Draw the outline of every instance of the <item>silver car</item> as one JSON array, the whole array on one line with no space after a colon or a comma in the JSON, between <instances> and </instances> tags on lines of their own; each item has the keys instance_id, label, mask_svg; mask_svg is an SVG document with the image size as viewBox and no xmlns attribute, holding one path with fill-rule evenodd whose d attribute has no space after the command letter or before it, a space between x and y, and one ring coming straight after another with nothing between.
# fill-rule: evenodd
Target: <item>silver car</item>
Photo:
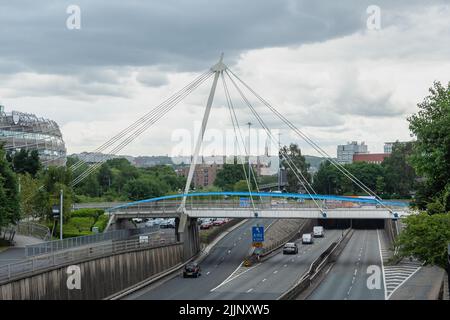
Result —
<instances>
[{"instance_id":1,"label":"silver car","mask_svg":"<svg viewBox=\"0 0 450 320\"><path fill-rule=\"evenodd\" d=\"M285 244L283 248L283 254L297 254L298 252L298 248L296 243L292 242L289 242Z\"/></svg>"}]
</instances>

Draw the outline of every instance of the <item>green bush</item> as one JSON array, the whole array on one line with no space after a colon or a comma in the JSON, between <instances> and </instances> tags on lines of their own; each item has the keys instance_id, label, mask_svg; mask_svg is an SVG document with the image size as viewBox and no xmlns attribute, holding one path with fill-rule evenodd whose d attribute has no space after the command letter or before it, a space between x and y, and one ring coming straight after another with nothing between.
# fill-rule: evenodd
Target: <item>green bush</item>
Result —
<instances>
[{"instance_id":1,"label":"green bush","mask_svg":"<svg viewBox=\"0 0 450 320\"><path fill-rule=\"evenodd\" d=\"M91 217L72 217L69 222L63 226L69 230L73 228L74 229L79 231L80 232L86 231L90 232L95 222L95 219Z\"/></svg>"},{"instance_id":2,"label":"green bush","mask_svg":"<svg viewBox=\"0 0 450 320\"><path fill-rule=\"evenodd\" d=\"M109 216L104 214L105 215L101 215L96 222L95 221L94 227L98 227L99 231L99 232L103 232L106 227L109 220Z\"/></svg>"},{"instance_id":3,"label":"green bush","mask_svg":"<svg viewBox=\"0 0 450 320\"><path fill-rule=\"evenodd\" d=\"M95 219L93 220L97 220L99 216L100 216L104 214L104 210L102 209L80 209L72 212L72 216L73 218L78 217L83 217L81 218L89 217Z\"/></svg>"}]
</instances>

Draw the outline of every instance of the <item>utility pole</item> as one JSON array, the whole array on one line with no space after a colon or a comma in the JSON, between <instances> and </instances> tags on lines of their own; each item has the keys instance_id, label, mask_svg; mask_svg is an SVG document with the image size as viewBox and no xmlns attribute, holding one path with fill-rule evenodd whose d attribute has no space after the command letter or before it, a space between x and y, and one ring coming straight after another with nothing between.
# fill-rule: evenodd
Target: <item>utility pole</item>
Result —
<instances>
[{"instance_id":1,"label":"utility pole","mask_svg":"<svg viewBox=\"0 0 450 320\"><path fill-rule=\"evenodd\" d=\"M60 240L64 239L63 238L63 189L61 189L60 192Z\"/></svg>"},{"instance_id":2,"label":"utility pole","mask_svg":"<svg viewBox=\"0 0 450 320\"><path fill-rule=\"evenodd\" d=\"M248 144L248 175L249 183L251 183L251 170L250 155L250 151L251 143L250 145L251 128L252 123L250 122L247 123L249 129Z\"/></svg>"}]
</instances>

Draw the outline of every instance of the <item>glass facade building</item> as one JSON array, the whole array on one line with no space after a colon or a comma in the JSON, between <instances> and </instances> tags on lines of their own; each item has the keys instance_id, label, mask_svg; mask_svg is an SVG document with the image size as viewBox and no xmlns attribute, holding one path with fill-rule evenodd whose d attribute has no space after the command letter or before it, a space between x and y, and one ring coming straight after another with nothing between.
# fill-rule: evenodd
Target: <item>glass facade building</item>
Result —
<instances>
[{"instance_id":1,"label":"glass facade building","mask_svg":"<svg viewBox=\"0 0 450 320\"><path fill-rule=\"evenodd\" d=\"M55 121L38 117L36 115L14 111L6 113L3 106L0 105L0 141L3 145L5 150L13 153L22 149L30 150L37 150L41 161L44 166L54 165L58 166L65 165L66 161L66 149L59 126Z\"/></svg>"}]
</instances>

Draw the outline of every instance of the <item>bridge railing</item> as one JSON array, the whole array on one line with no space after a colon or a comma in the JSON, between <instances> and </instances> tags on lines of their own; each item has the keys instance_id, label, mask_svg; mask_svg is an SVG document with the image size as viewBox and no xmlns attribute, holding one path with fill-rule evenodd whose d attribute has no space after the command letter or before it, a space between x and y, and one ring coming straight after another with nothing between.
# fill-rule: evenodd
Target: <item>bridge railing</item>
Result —
<instances>
[{"instance_id":1,"label":"bridge railing","mask_svg":"<svg viewBox=\"0 0 450 320\"><path fill-rule=\"evenodd\" d=\"M253 204L257 210L282 209L293 210L301 208L317 208L316 204L311 200L298 201L275 198L274 199L267 198L263 199L255 199L253 203L251 201L244 201L237 199L194 200L189 198L184 207L188 210L205 210L212 209L216 210L239 209L249 209L253 208ZM164 213L172 213L176 211L180 205L182 201L174 200L166 200L162 201L147 203L141 203L130 206L119 208L110 212L113 213L118 212L125 213L127 212L138 213L159 212ZM325 203L324 208L332 209L343 208L377 207L375 205L371 206L371 205L355 203L340 203L335 202L331 203Z\"/></svg>"},{"instance_id":2,"label":"bridge railing","mask_svg":"<svg viewBox=\"0 0 450 320\"><path fill-rule=\"evenodd\" d=\"M157 227L145 227L147 228L130 229L116 230L90 235L76 237L59 240L54 240L26 246L25 249L25 255L28 257L59 251L96 243L112 240L125 240L132 236L146 233L154 231Z\"/></svg>"},{"instance_id":3,"label":"bridge railing","mask_svg":"<svg viewBox=\"0 0 450 320\"><path fill-rule=\"evenodd\" d=\"M163 239L153 238L149 238L146 240L141 239L114 241L103 243L98 243L63 251L57 251L47 254L32 257L20 262L0 266L0 283L7 282L16 278L36 273L54 267L68 265L91 258L96 258L132 250L156 247L163 245L172 244L177 242L174 235Z\"/></svg>"}]
</instances>

